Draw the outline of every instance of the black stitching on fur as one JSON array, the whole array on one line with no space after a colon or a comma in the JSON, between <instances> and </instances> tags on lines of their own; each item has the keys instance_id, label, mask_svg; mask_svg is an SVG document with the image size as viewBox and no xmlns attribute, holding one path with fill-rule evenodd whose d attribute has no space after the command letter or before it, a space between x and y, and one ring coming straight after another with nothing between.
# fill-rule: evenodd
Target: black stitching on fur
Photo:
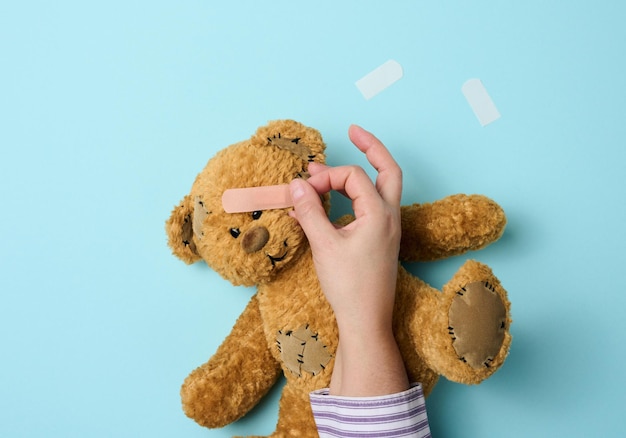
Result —
<instances>
[{"instance_id":1,"label":"black stitching on fur","mask_svg":"<svg viewBox=\"0 0 626 438\"><path fill-rule=\"evenodd\" d=\"M279 257L275 257L269 254L266 254L267 256L270 260L273 267L276 265L276 262L279 262L284 260L288 253L288 251L286 251L283 255ZM287 240L286 239L283 243L283 246L286 247L288 246Z\"/></svg>"},{"instance_id":2,"label":"black stitching on fur","mask_svg":"<svg viewBox=\"0 0 626 438\"><path fill-rule=\"evenodd\" d=\"M283 256L279 257L274 257L268 254L267 257L270 259L272 266L275 266L277 261L278 262L279 262L285 259L285 258L287 254L286 252Z\"/></svg>"}]
</instances>

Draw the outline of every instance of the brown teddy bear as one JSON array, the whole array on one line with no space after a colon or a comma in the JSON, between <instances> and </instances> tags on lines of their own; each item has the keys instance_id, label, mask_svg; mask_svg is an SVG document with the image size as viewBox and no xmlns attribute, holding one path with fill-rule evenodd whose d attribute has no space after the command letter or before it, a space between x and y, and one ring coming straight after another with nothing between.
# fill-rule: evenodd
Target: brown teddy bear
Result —
<instances>
[{"instance_id":1,"label":"brown teddy bear","mask_svg":"<svg viewBox=\"0 0 626 438\"><path fill-rule=\"evenodd\" d=\"M184 412L201 425L212 428L222 427L244 416L268 391L283 373L287 379L281 397L275 437L299 436L314 437L317 433L309 402L309 392L329 386L338 339L338 331L332 310L319 287L308 242L296 220L289 216L288 208L242 213L225 213L221 197L226 189L288 184L293 178L307 178L308 162L325 162L325 145L318 131L291 120L281 120L260 128L249 140L234 144L218 152L197 177L190 192L174 210L166 224L169 244L176 256L189 264L203 259L209 266L234 285L256 285L257 291L215 354L186 378L181 390ZM431 391L440 375L459 383L476 384L491 376L503 363L510 347L510 305L505 291L488 267L473 260L467 260L440 292L399 266L394 319L394 331L411 381L421 382L425 395ZM436 260L481 248L497 240L503 233L506 221L503 211L494 201L482 196L453 195L430 204L402 206L402 235L400 261ZM329 196L323 196L325 207L329 210Z\"/></svg>"}]
</instances>

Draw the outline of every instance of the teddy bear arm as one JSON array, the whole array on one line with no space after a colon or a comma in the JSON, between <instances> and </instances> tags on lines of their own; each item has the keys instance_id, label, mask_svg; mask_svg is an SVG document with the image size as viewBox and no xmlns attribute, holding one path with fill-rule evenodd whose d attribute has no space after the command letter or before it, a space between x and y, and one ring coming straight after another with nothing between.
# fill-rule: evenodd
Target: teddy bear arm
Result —
<instances>
[{"instance_id":1,"label":"teddy bear arm","mask_svg":"<svg viewBox=\"0 0 626 438\"><path fill-rule=\"evenodd\" d=\"M231 332L208 362L200 366L187 377L181 389L182 404L186 415L193 419L200 425L211 428L222 427L239 419L255 406L275 383L281 371L279 364L272 356L265 340L262 321L256 296L250 300L248 305L237 321Z\"/></svg>"},{"instance_id":2,"label":"teddy bear arm","mask_svg":"<svg viewBox=\"0 0 626 438\"><path fill-rule=\"evenodd\" d=\"M447 197L430 204L415 204L401 207L402 236L400 254L400 259L404 261L431 261L462 254L468 251L482 248L499 239L503 233L506 223L506 218L502 209L497 203L482 195L466 195L460 194Z\"/></svg>"}]
</instances>

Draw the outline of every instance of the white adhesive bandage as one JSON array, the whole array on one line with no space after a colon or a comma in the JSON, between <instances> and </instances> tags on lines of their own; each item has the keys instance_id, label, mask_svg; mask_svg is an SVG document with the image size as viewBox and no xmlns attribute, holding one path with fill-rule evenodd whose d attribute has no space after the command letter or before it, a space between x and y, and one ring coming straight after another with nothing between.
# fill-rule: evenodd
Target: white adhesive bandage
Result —
<instances>
[{"instance_id":1,"label":"white adhesive bandage","mask_svg":"<svg viewBox=\"0 0 626 438\"><path fill-rule=\"evenodd\" d=\"M287 208L293 206L293 203L288 185L276 185L274 186L269 186L229 189L224 191L222 198L222 205L226 213L237 213L258 211L263 210Z\"/></svg>"},{"instance_id":2,"label":"white adhesive bandage","mask_svg":"<svg viewBox=\"0 0 626 438\"><path fill-rule=\"evenodd\" d=\"M365 76L357 81L355 84L364 97L369 100L370 99L403 77L403 68L396 60L389 60L369 73Z\"/></svg>"},{"instance_id":3,"label":"white adhesive bandage","mask_svg":"<svg viewBox=\"0 0 626 438\"><path fill-rule=\"evenodd\" d=\"M500 114L494 103L485 88L480 79L470 79L463 84L462 91L469 104L482 126L485 126L500 118Z\"/></svg>"}]
</instances>

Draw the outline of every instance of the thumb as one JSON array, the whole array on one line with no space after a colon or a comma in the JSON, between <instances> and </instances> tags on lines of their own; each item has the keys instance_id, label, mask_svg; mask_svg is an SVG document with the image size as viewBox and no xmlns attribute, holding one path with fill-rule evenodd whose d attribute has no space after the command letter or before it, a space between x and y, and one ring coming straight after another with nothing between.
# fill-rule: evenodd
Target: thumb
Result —
<instances>
[{"instance_id":1,"label":"thumb","mask_svg":"<svg viewBox=\"0 0 626 438\"><path fill-rule=\"evenodd\" d=\"M312 246L335 230L334 226L330 222L322 205L319 194L316 191L309 183L301 179L294 179L290 184L290 191L294 207L294 216L298 221L304 231Z\"/></svg>"}]
</instances>

